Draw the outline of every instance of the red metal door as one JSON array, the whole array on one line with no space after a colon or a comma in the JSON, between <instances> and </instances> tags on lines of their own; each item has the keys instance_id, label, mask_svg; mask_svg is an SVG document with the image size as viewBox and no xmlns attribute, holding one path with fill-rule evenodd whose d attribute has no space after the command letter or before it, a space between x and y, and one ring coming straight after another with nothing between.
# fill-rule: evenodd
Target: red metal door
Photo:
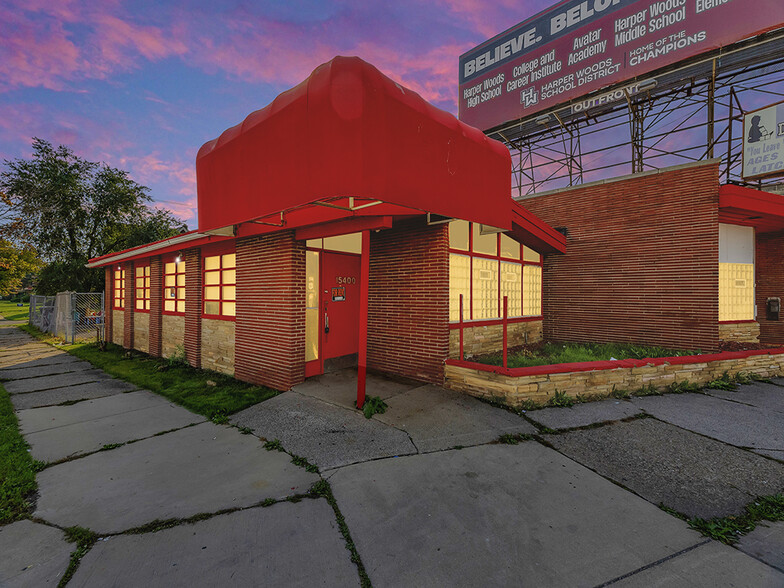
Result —
<instances>
[{"instance_id":1,"label":"red metal door","mask_svg":"<svg viewBox=\"0 0 784 588\"><path fill-rule=\"evenodd\" d=\"M322 255L321 268L321 302L323 330L321 353L322 359L329 359L358 353L358 323L360 284L360 256L356 255L324 251Z\"/></svg>"}]
</instances>

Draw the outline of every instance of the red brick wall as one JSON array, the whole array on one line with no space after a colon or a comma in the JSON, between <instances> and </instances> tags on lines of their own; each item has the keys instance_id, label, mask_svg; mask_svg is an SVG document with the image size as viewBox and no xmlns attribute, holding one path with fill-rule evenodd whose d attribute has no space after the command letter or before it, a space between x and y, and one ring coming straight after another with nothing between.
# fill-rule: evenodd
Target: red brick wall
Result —
<instances>
[{"instance_id":1,"label":"red brick wall","mask_svg":"<svg viewBox=\"0 0 784 588\"><path fill-rule=\"evenodd\" d=\"M546 256L544 266L543 308L545 337L552 340L569 341L633 342L696 350L714 350L718 344L718 163L710 163L562 191L520 201L524 206L554 227L565 227L568 231L567 254Z\"/></svg>"},{"instance_id":2,"label":"red brick wall","mask_svg":"<svg viewBox=\"0 0 784 588\"><path fill-rule=\"evenodd\" d=\"M185 251L183 257L186 264L185 275L186 287L185 310L185 325L184 344L186 359L190 365L197 368L201 368L201 337L202 293L202 281L201 252L199 248L192 248Z\"/></svg>"},{"instance_id":3,"label":"red brick wall","mask_svg":"<svg viewBox=\"0 0 784 588\"><path fill-rule=\"evenodd\" d=\"M134 262L127 262L122 265L125 270L125 301L124 316L123 347L131 350L134 346L134 321L135 291L134 287L135 283L134 266Z\"/></svg>"},{"instance_id":4,"label":"red brick wall","mask_svg":"<svg viewBox=\"0 0 784 588\"><path fill-rule=\"evenodd\" d=\"M771 321L767 319L766 306L766 298L771 297L779 297L784 303L784 231L774 233L758 234L756 238L756 292L757 316L760 327L760 342L771 344L784 344L784 313L780 313L780 321Z\"/></svg>"},{"instance_id":5,"label":"red brick wall","mask_svg":"<svg viewBox=\"0 0 784 588\"><path fill-rule=\"evenodd\" d=\"M155 357L161 357L161 340L163 297L163 266L160 255L150 258L150 301L149 324L149 354Z\"/></svg>"},{"instance_id":6,"label":"red brick wall","mask_svg":"<svg viewBox=\"0 0 784 588\"><path fill-rule=\"evenodd\" d=\"M446 224L427 226L423 221L417 220L397 225L391 229L371 234L370 251L368 339L368 368L406 376L411 378L441 384L444 376L444 360L448 357L449 335L448 324L449 290L448 228Z\"/></svg>"},{"instance_id":7,"label":"red brick wall","mask_svg":"<svg viewBox=\"0 0 784 588\"><path fill-rule=\"evenodd\" d=\"M269 235L239 239L236 246L237 262L237 309L235 339L235 378L285 391L304 380L305 342L305 247L303 242L294 240L293 231L284 231Z\"/></svg>"},{"instance_id":8,"label":"red brick wall","mask_svg":"<svg viewBox=\"0 0 784 588\"><path fill-rule=\"evenodd\" d=\"M104 339L108 342L113 342L113 313L112 309L113 305L113 276L114 266L109 266L105 268L105 280L104 303Z\"/></svg>"}]
</instances>

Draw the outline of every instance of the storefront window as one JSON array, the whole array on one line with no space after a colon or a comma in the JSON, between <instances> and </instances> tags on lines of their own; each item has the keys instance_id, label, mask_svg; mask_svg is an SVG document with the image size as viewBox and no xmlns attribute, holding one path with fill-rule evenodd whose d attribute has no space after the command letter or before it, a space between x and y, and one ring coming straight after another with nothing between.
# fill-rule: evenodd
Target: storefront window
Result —
<instances>
[{"instance_id":1,"label":"storefront window","mask_svg":"<svg viewBox=\"0 0 784 588\"><path fill-rule=\"evenodd\" d=\"M719 320L728 322L737 321L747 321L755 319L754 284L755 277L754 264L754 248L755 236L753 228L733 225L719 224Z\"/></svg>"},{"instance_id":2,"label":"storefront window","mask_svg":"<svg viewBox=\"0 0 784 588\"><path fill-rule=\"evenodd\" d=\"M113 308L119 310L123 310L125 306L125 270L120 268L114 269L113 288Z\"/></svg>"},{"instance_id":3,"label":"storefront window","mask_svg":"<svg viewBox=\"0 0 784 588\"><path fill-rule=\"evenodd\" d=\"M164 308L164 312L185 313L185 298L186 294L185 281L185 270L186 266L185 261L175 259L164 264L164 285L163 290Z\"/></svg>"},{"instance_id":4,"label":"storefront window","mask_svg":"<svg viewBox=\"0 0 784 588\"><path fill-rule=\"evenodd\" d=\"M234 317L236 313L236 253L208 256L204 258L203 288L204 314L217 317Z\"/></svg>"},{"instance_id":5,"label":"storefront window","mask_svg":"<svg viewBox=\"0 0 784 588\"><path fill-rule=\"evenodd\" d=\"M135 309L141 311L149 311L150 307L150 265L135 266Z\"/></svg>"},{"instance_id":6,"label":"storefront window","mask_svg":"<svg viewBox=\"0 0 784 588\"><path fill-rule=\"evenodd\" d=\"M320 253L317 251L306 251L306 258L306 361L313 361L318 359L319 355L319 279L319 259Z\"/></svg>"},{"instance_id":7,"label":"storefront window","mask_svg":"<svg viewBox=\"0 0 784 588\"><path fill-rule=\"evenodd\" d=\"M480 225L463 221L452 221L449 226L450 258L450 321L455 322L460 319L460 296L463 295L463 320L498 320L503 312L503 297L507 298L507 316L511 318L534 316L541 316L542 259L540 254L522 245L504 233L481 234Z\"/></svg>"}]
</instances>

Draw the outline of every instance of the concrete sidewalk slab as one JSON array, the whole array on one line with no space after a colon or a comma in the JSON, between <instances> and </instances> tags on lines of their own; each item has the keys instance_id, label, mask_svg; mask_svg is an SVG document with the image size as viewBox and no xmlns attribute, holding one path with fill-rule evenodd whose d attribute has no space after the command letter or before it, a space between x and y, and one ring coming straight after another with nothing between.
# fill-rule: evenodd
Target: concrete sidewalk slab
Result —
<instances>
[{"instance_id":1,"label":"concrete sidewalk slab","mask_svg":"<svg viewBox=\"0 0 784 588\"><path fill-rule=\"evenodd\" d=\"M784 414L784 388L772 384L758 383L747 385L741 385L736 390L730 391L723 390L705 389L704 392L713 397L736 402L741 403L768 411L776 411Z\"/></svg>"},{"instance_id":2,"label":"concrete sidewalk slab","mask_svg":"<svg viewBox=\"0 0 784 588\"><path fill-rule=\"evenodd\" d=\"M639 409L629 402L624 400L606 399L600 401L581 403L569 408L565 407L554 407L528 411L526 416L537 423L554 430L580 427L627 418L639 413Z\"/></svg>"},{"instance_id":3,"label":"concrete sidewalk slab","mask_svg":"<svg viewBox=\"0 0 784 588\"><path fill-rule=\"evenodd\" d=\"M154 395L145 391L112 396L83 402L69 406L41 408L20 411L18 415L26 440L30 444L32 458L46 462L54 462L70 457L99 450L106 445L146 438L165 431L169 431L205 421L205 417L193 413L183 408L167 402L149 401Z\"/></svg>"},{"instance_id":4,"label":"concrete sidewalk slab","mask_svg":"<svg viewBox=\"0 0 784 588\"><path fill-rule=\"evenodd\" d=\"M11 400L16 410L21 410L61 404L65 402L72 402L109 396L137 390L138 386L116 379L109 379L99 382L70 386L42 391L10 395Z\"/></svg>"},{"instance_id":5,"label":"concrete sidewalk slab","mask_svg":"<svg viewBox=\"0 0 784 588\"><path fill-rule=\"evenodd\" d=\"M22 520L5 526L0 526L0 585L5 588L49 586L56 587L69 564L71 552L75 549L75 545L67 542L64 533L58 529L26 520Z\"/></svg>"},{"instance_id":6,"label":"concrete sidewalk slab","mask_svg":"<svg viewBox=\"0 0 784 588\"><path fill-rule=\"evenodd\" d=\"M513 445L491 445L371 462L339 469L329 481L374 586L567 586L595 586L702 542L702 538L681 521L552 450L532 441Z\"/></svg>"},{"instance_id":7,"label":"concrete sidewalk slab","mask_svg":"<svg viewBox=\"0 0 784 588\"><path fill-rule=\"evenodd\" d=\"M489 405L467 395L430 385L416 388L395 396L387 400L388 408L385 413L374 415L374 419L407 432L419 452L431 452L459 446L468 446L486 443L497 440L502 434L532 434L536 432L536 428L516 414Z\"/></svg>"},{"instance_id":8,"label":"concrete sidewalk slab","mask_svg":"<svg viewBox=\"0 0 784 588\"><path fill-rule=\"evenodd\" d=\"M66 353L52 349L51 351L47 350L32 352L24 352L8 354L0 358L0 368L13 367L31 361L41 359L55 357Z\"/></svg>"},{"instance_id":9,"label":"concrete sidewalk slab","mask_svg":"<svg viewBox=\"0 0 784 588\"><path fill-rule=\"evenodd\" d=\"M349 368L309 378L302 383L294 387L292 391L354 410L357 394L357 369ZM407 391L421 386L423 384L416 382L407 382L378 374L367 374L366 383L366 395L379 397L385 400Z\"/></svg>"},{"instance_id":10,"label":"concrete sidewalk slab","mask_svg":"<svg viewBox=\"0 0 784 588\"><path fill-rule=\"evenodd\" d=\"M762 450L758 449L753 451L754 453L781 461L784 461L784 450Z\"/></svg>"},{"instance_id":11,"label":"concrete sidewalk slab","mask_svg":"<svg viewBox=\"0 0 784 588\"><path fill-rule=\"evenodd\" d=\"M307 491L318 476L292 464L287 454L275 451L266 451L256 437L243 435L233 428L205 423L48 468L38 474L39 496L35 516L61 526L82 525L100 534L119 532L159 519L180 518L231 508L251 506L269 498L280 499Z\"/></svg>"},{"instance_id":12,"label":"concrete sidewalk slab","mask_svg":"<svg viewBox=\"0 0 784 588\"><path fill-rule=\"evenodd\" d=\"M784 575L772 568L732 548L713 541L710 541L684 553L616 582L613 586L628 588L672 587L676 586L713 588L719 586L752 586L758 588L779 588L784 585Z\"/></svg>"},{"instance_id":13,"label":"concrete sidewalk slab","mask_svg":"<svg viewBox=\"0 0 784 588\"><path fill-rule=\"evenodd\" d=\"M44 376L20 380L9 381L5 385L6 390L10 395L23 393L27 393L101 381L112 380L101 370L93 369L84 371Z\"/></svg>"},{"instance_id":14,"label":"concrete sidewalk slab","mask_svg":"<svg viewBox=\"0 0 784 588\"><path fill-rule=\"evenodd\" d=\"M773 522L763 521L750 533L741 537L736 545L737 549L760 560L784 573L784 521Z\"/></svg>"},{"instance_id":15,"label":"concrete sidewalk slab","mask_svg":"<svg viewBox=\"0 0 784 588\"><path fill-rule=\"evenodd\" d=\"M559 451L582 464L630 489L655 505L662 504L690 516L709 518L742 513L745 505L757 496L778 493L784 486L784 465L653 419L649 418L597 428L578 430L547 437L548 441Z\"/></svg>"},{"instance_id":16,"label":"concrete sidewalk slab","mask_svg":"<svg viewBox=\"0 0 784 588\"><path fill-rule=\"evenodd\" d=\"M295 392L286 392L269 400L246 409L230 417L232 423L252 429L255 434L270 440L279 439L287 451L306 458L321 469L329 469L372 459L417 453L416 449L405 432L392 428L372 419L366 419L361 412L347 410Z\"/></svg>"},{"instance_id":17,"label":"concrete sidewalk slab","mask_svg":"<svg viewBox=\"0 0 784 588\"><path fill-rule=\"evenodd\" d=\"M15 380L40 377L45 376L77 372L94 369L94 366L88 362L76 360L76 361L59 363L33 367L0 369L0 380Z\"/></svg>"},{"instance_id":18,"label":"concrete sidewalk slab","mask_svg":"<svg viewBox=\"0 0 784 588\"><path fill-rule=\"evenodd\" d=\"M10 365L2 366L2 369L11 371L18 369L33 368L81 361L81 360L67 353L59 353L47 357L22 361Z\"/></svg>"},{"instance_id":19,"label":"concrete sidewalk slab","mask_svg":"<svg viewBox=\"0 0 784 588\"><path fill-rule=\"evenodd\" d=\"M297 504L281 503L265 508L255 508L216 517L190 525L184 525L150 534L121 536L98 542L83 559L69 586L79 587L196 586L266 586L307 587L323 585L334 586L359 586L358 573L337 527L334 512L324 499L318 500L304 500Z\"/></svg>"},{"instance_id":20,"label":"concrete sidewalk slab","mask_svg":"<svg viewBox=\"0 0 784 588\"><path fill-rule=\"evenodd\" d=\"M736 446L769 450L784 450L784 418L780 413L740 404L701 394L662 395L631 399L633 403L640 409L660 419L684 428Z\"/></svg>"}]
</instances>

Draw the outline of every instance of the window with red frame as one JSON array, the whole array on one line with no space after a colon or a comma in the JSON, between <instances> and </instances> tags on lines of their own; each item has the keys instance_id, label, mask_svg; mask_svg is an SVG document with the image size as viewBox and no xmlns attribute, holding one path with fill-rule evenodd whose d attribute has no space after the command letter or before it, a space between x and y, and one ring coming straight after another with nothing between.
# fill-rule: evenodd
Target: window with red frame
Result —
<instances>
[{"instance_id":1,"label":"window with red frame","mask_svg":"<svg viewBox=\"0 0 784 588\"><path fill-rule=\"evenodd\" d=\"M164 289L163 293L164 305L163 312L185 313L185 298L186 294L185 281L185 272L186 262L178 257L174 260L164 264Z\"/></svg>"},{"instance_id":2,"label":"window with red frame","mask_svg":"<svg viewBox=\"0 0 784 588\"><path fill-rule=\"evenodd\" d=\"M236 253L227 253L220 255L205 256L203 262L203 305L204 315L216 317L234 317L236 313Z\"/></svg>"},{"instance_id":3,"label":"window with red frame","mask_svg":"<svg viewBox=\"0 0 784 588\"><path fill-rule=\"evenodd\" d=\"M113 308L119 310L123 310L125 306L125 270L121 268L114 269L113 282Z\"/></svg>"},{"instance_id":4,"label":"window with red frame","mask_svg":"<svg viewBox=\"0 0 784 588\"><path fill-rule=\"evenodd\" d=\"M150 265L135 266L135 309L141 311L149 311L150 307Z\"/></svg>"},{"instance_id":5,"label":"window with red frame","mask_svg":"<svg viewBox=\"0 0 784 588\"><path fill-rule=\"evenodd\" d=\"M460 295L463 295L463 320L492 320L502 318L503 298L507 298L507 317L528 317L541 315L541 295L542 271L540 254L519 243L504 233L492 233L482 234L481 225L464 221L452 221L449 226L450 254L450 321L458 321L460 317Z\"/></svg>"}]
</instances>

